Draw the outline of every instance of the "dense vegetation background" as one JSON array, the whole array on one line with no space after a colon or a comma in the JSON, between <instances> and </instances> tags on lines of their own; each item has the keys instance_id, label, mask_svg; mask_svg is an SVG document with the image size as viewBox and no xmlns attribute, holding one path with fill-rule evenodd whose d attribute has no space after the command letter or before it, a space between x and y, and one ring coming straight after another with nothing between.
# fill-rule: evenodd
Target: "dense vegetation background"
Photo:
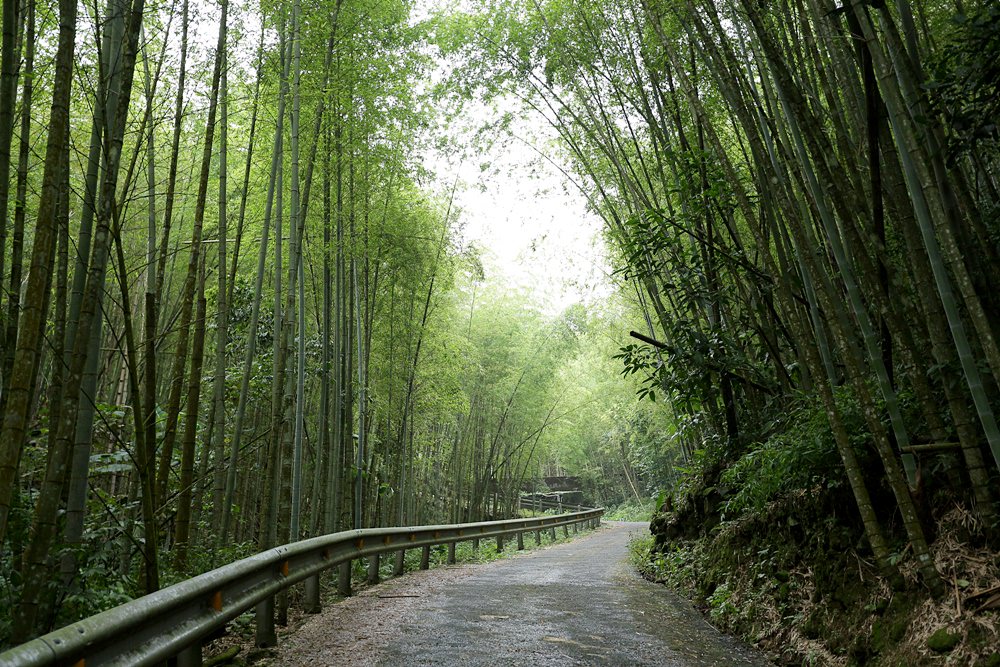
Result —
<instances>
[{"instance_id":1,"label":"dense vegetation background","mask_svg":"<svg viewBox=\"0 0 1000 667\"><path fill-rule=\"evenodd\" d=\"M998 11L989 4L917 2L866 3L644 0L634 3L496 2L461 21L454 38L470 86L493 95L518 97L556 128L582 192L605 221L621 274L634 289L647 322L645 341L621 349L625 372L643 378L639 396L668 402L672 412L671 441L684 459L684 472L659 507L647 572L689 590L724 625L768 646L788 662L913 664L945 653L952 662L996 661L997 489L1000 442L996 421L1000 359L996 343L997 187Z\"/></svg>"},{"instance_id":2,"label":"dense vegetation background","mask_svg":"<svg viewBox=\"0 0 1000 667\"><path fill-rule=\"evenodd\" d=\"M962 641L951 660L987 659L996 641L998 404L1000 306L997 302L1000 13L991 3L907 2L837 5L821 0L690 0L471 2L436 11L401 0L219 4L4 0L0 72L0 355L2 426L0 433L0 643L14 642L270 545L349 527L473 520L511 515L519 493L555 473L579 476L594 504L658 506L646 569L701 598L720 622L797 660L931 659L925 639L939 630ZM462 241L463 213L428 165L431 150L462 159L477 154L449 125L483 102L546 122L560 138L547 154L603 222L617 286L612 297L554 313L496 279L488 257ZM503 135L512 115L483 120L485 135Z\"/></svg>"},{"instance_id":3,"label":"dense vegetation background","mask_svg":"<svg viewBox=\"0 0 1000 667\"><path fill-rule=\"evenodd\" d=\"M455 81L430 82L442 68L434 33L443 18L414 19L406 2L287 5L167 3L51 6L33 1L5 3L0 162L3 301L3 430L0 434L0 642L15 642L273 544L352 527L468 521L510 516L522 489L545 490L544 476L572 474L583 480L590 503L648 502L656 484L640 451L660 438L652 429L635 436L626 424L668 423L662 407L637 405L612 356L637 314L626 297L557 312L500 280L488 253L462 241L463 212L453 205L457 182L442 184L425 165L435 155L473 155L450 138L447 122L459 116Z\"/></svg>"}]
</instances>

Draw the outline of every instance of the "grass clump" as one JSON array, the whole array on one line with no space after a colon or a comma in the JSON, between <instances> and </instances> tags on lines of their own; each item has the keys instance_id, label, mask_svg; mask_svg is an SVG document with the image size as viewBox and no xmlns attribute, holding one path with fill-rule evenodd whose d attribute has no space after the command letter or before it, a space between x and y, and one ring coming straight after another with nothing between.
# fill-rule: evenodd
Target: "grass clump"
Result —
<instances>
[{"instance_id":1,"label":"grass clump","mask_svg":"<svg viewBox=\"0 0 1000 667\"><path fill-rule=\"evenodd\" d=\"M642 522L650 522L656 507L656 498L647 498L642 500L629 500L617 506L608 509L605 513L603 519L611 521Z\"/></svg>"}]
</instances>

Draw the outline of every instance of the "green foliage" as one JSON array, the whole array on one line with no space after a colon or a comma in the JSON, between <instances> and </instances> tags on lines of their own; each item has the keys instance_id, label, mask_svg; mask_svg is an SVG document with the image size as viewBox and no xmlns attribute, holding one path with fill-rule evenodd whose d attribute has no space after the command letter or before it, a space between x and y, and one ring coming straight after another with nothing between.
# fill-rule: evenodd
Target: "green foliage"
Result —
<instances>
[{"instance_id":1,"label":"green foliage","mask_svg":"<svg viewBox=\"0 0 1000 667\"><path fill-rule=\"evenodd\" d=\"M789 412L783 426L768 440L753 447L721 475L721 482L733 489L734 493L725 506L726 515L735 516L748 511L761 511L771 501L792 491L812 489L816 487L831 488L841 486L844 482L838 453L824 412L817 402L805 402Z\"/></svg>"},{"instance_id":2,"label":"green foliage","mask_svg":"<svg viewBox=\"0 0 1000 667\"><path fill-rule=\"evenodd\" d=\"M164 566L161 570L161 586L167 586L197 575L250 556L258 551L255 544L250 542L234 542L216 546L201 544L194 544L188 548L186 566L182 571L178 571L173 565L173 560L166 551L161 556L161 562ZM200 530L207 530L208 526L203 524Z\"/></svg>"},{"instance_id":3,"label":"green foliage","mask_svg":"<svg viewBox=\"0 0 1000 667\"><path fill-rule=\"evenodd\" d=\"M996 151L1000 134L998 123L1000 116L1000 7L987 3L980 11L971 15L957 14L952 18L950 33L942 48L936 51L930 65L931 76L925 85L933 109L942 116L947 133L952 161L971 152Z\"/></svg>"},{"instance_id":4,"label":"green foliage","mask_svg":"<svg viewBox=\"0 0 1000 667\"><path fill-rule=\"evenodd\" d=\"M704 493L706 477L711 478L720 470L728 459L728 453L721 437L714 433L707 437L703 437L699 445L691 454L690 458L685 463L674 466L678 477L673 489L673 497L678 500L692 493ZM682 436L686 433L701 433L704 428L704 415L695 413L678 419L678 433Z\"/></svg>"},{"instance_id":5,"label":"green foliage","mask_svg":"<svg viewBox=\"0 0 1000 667\"><path fill-rule=\"evenodd\" d=\"M611 508L608 508L603 517L606 521L650 522L656 507L655 499L650 498L640 502L633 499Z\"/></svg>"},{"instance_id":6,"label":"green foliage","mask_svg":"<svg viewBox=\"0 0 1000 667\"><path fill-rule=\"evenodd\" d=\"M753 448L722 474L721 481L736 491L726 505L726 514L737 515L746 511L760 511L771 501L789 491L809 489L817 486L830 487L843 484L840 460L824 413L817 405L806 405L795 411L786 429L781 430L765 442Z\"/></svg>"},{"instance_id":7,"label":"green foliage","mask_svg":"<svg viewBox=\"0 0 1000 667\"><path fill-rule=\"evenodd\" d=\"M654 536L644 536L633 539L629 544L630 560L645 578L653 581L665 583L671 588L693 597L696 579L695 573L701 553L701 543L674 542L659 550L654 549Z\"/></svg>"},{"instance_id":8,"label":"green foliage","mask_svg":"<svg viewBox=\"0 0 1000 667\"><path fill-rule=\"evenodd\" d=\"M50 580L50 585L56 593L57 619L60 625L124 603L141 594L138 589L136 576L130 567L129 560L122 555L134 547L129 538L117 525L104 523L89 526L83 535L84 541L73 553L79 565L77 576L67 588L59 579ZM130 504L106 496L103 500L109 506L123 511ZM133 511L138 508L133 504Z\"/></svg>"},{"instance_id":9,"label":"green foliage","mask_svg":"<svg viewBox=\"0 0 1000 667\"><path fill-rule=\"evenodd\" d=\"M732 597L732 593L727 583L723 582L717 586L707 600L709 607L709 615L715 623L720 623L724 622L726 617L732 615L737 611L737 607L730 601Z\"/></svg>"},{"instance_id":10,"label":"green foliage","mask_svg":"<svg viewBox=\"0 0 1000 667\"><path fill-rule=\"evenodd\" d=\"M59 611L60 618L67 622L92 615L130 601L136 594L131 580L109 575L109 571L113 572L114 568L109 568L102 562L102 558L87 558L80 567L78 584L62 599ZM54 587L59 587L53 582Z\"/></svg>"},{"instance_id":11,"label":"green foliage","mask_svg":"<svg viewBox=\"0 0 1000 667\"><path fill-rule=\"evenodd\" d=\"M662 365L655 350L649 345L629 344L621 348L618 354L612 357L621 360L624 368L621 372L625 377L642 372L644 376L636 393L639 399L647 398L651 401L656 401L656 390L662 388L662 382L658 375Z\"/></svg>"}]
</instances>

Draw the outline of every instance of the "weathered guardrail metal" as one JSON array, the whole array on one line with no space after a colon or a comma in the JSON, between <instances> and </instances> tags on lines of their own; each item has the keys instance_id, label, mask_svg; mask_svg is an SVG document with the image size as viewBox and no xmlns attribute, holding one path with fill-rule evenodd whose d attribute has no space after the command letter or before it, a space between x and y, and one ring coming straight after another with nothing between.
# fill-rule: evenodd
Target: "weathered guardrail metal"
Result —
<instances>
[{"instance_id":1,"label":"weathered guardrail metal","mask_svg":"<svg viewBox=\"0 0 1000 667\"><path fill-rule=\"evenodd\" d=\"M338 565L348 574L351 560L367 556L376 568L379 554L421 548L421 569L428 568L430 548L439 545L449 545L448 562L455 562L455 543L495 537L500 547L507 536L515 535L519 548L523 548L523 533L534 532L536 543L541 541L541 531L562 527L565 535L571 525L576 531L581 524L597 527L604 509L592 509L561 515L463 524L351 530L313 538L277 547L206 573L67 626L0 654L0 667L63 665L90 667L97 665L151 665L176 657L179 667L200 666L202 642L245 611L255 607L257 640L259 645L274 645L274 594L304 580L306 611L319 612L319 574ZM397 573L403 560L397 559Z\"/></svg>"}]
</instances>

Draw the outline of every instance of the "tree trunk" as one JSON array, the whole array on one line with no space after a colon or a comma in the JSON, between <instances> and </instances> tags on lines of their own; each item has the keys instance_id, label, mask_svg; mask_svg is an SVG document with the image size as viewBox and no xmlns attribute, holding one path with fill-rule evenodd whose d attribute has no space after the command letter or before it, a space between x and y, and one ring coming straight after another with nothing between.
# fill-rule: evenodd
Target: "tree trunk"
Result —
<instances>
[{"instance_id":1,"label":"tree trunk","mask_svg":"<svg viewBox=\"0 0 1000 667\"><path fill-rule=\"evenodd\" d=\"M214 376L213 381L214 424L213 428L214 446L214 481L213 506L219 508L223 502L225 487L225 444L226 408L225 401L226 379L226 350L228 341L227 260L228 194L227 187L228 169L227 165L228 153L228 54L226 17L228 13L228 0L223 0L219 39L219 53L216 57L221 61L219 149L219 195L218 260L218 303ZM219 533L221 515L215 510L211 522L213 533Z\"/></svg>"},{"instance_id":2,"label":"tree trunk","mask_svg":"<svg viewBox=\"0 0 1000 667\"><path fill-rule=\"evenodd\" d=\"M197 435L205 332L206 312L205 285L205 261L204 256L200 263L198 283L197 313L195 323L195 335L192 352L185 412L185 427L182 445L182 456L180 482L180 490L176 520L174 552L174 566L179 571L184 572L187 564L187 554L189 547L192 488L194 481L193 473Z\"/></svg>"},{"instance_id":3,"label":"tree trunk","mask_svg":"<svg viewBox=\"0 0 1000 667\"><path fill-rule=\"evenodd\" d=\"M177 343L172 372L172 377L166 412L166 422L156 481L157 486L156 501L157 507L162 506L166 501L179 413L184 376L184 364L187 359L192 312L194 307L195 286L201 251L202 235L215 130L221 75L225 49L227 2L223 2L218 41L212 79L209 106L201 164L201 169L195 209L188 269L182 291L181 310Z\"/></svg>"},{"instance_id":4,"label":"tree trunk","mask_svg":"<svg viewBox=\"0 0 1000 667\"><path fill-rule=\"evenodd\" d=\"M69 131L69 109L76 30L76 3L72 0L59 0L59 36L55 62L55 73L40 203L38 208L25 303L22 310L17 345L0 435L0 547L5 543L11 499L33 398L34 369L40 355L49 302L47 285L52 274L52 263L57 232L56 225L57 206L62 178L62 158ZM21 636L27 636L34 624L33 617L20 625Z\"/></svg>"}]
</instances>

